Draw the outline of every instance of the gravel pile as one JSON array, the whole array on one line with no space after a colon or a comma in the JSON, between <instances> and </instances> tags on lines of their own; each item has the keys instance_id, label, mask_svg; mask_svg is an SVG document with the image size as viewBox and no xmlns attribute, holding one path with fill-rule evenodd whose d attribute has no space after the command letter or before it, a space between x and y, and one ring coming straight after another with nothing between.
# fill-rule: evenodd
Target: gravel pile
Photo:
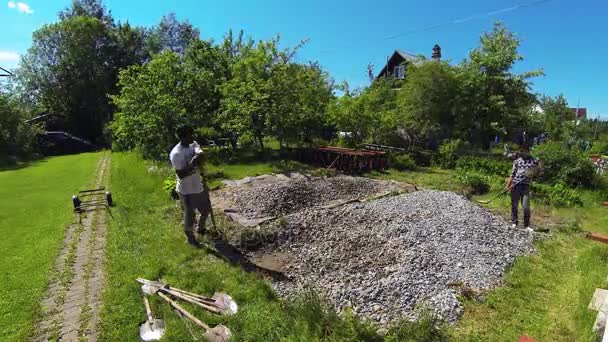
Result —
<instances>
[{"instance_id":1,"label":"gravel pile","mask_svg":"<svg viewBox=\"0 0 608 342\"><path fill-rule=\"evenodd\" d=\"M231 202L240 214L248 218L254 218L283 215L301 210L306 208L319 207L332 203L370 197L394 191L403 190L394 183L379 181L361 177L337 176L338 177L324 178L316 177L292 179L288 181L235 188L222 195Z\"/></svg>"},{"instance_id":2,"label":"gravel pile","mask_svg":"<svg viewBox=\"0 0 608 342\"><path fill-rule=\"evenodd\" d=\"M532 251L532 234L524 230L510 228L507 222L454 193L437 191L419 191L363 203L349 204L332 209L309 208L287 215L285 219L270 224L270 228L276 231L277 241L255 255L279 254L287 256L284 272L290 277L289 281L274 282L274 286L281 295L290 295L303 286L311 285L324 292L340 311L347 306L360 316L374 320L382 325L402 319L416 319L414 308L423 303L446 321L456 321L462 312L462 306L455 296L462 291L483 291L498 285L506 269L517 256ZM297 196L323 194L321 189L306 190L297 185L293 197L278 193L277 197L297 203ZM363 181L359 194L368 191ZM272 201L261 203L268 211ZM332 197L330 189L325 196Z\"/></svg>"}]
</instances>

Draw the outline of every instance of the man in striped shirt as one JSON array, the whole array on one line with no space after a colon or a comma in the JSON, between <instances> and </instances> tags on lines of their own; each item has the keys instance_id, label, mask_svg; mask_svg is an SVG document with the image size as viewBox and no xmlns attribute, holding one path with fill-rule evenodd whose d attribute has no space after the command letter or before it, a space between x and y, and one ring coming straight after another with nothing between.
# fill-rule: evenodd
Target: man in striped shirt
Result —
<instances>
[{"instance_id":1,"label":"man in striped shirt","mask_svg":"<svg viewBox=\"0 0 608 342\"><path fill-rule=\"evenodd\" d=\"M521 201L523 212L524 227L529 230L530 226L530 218L531 214L530 207L530 193L529 189L532 177L538 172L539 162L538 160L529 155L529 148L525 145L521 145L519 154L513 163L513 167L507 187L511 192L511 207L513 228L517 227L518 223L518 212L519 202Z\"/></svg>"}]
</instances>

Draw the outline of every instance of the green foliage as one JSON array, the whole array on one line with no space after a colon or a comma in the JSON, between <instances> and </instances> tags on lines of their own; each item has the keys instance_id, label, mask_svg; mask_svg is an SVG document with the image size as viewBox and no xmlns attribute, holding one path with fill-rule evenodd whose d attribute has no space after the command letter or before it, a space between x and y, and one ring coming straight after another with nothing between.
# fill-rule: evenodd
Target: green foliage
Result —
<instances>
[{"instance_id":1,"label":"green foliage","mask_svg":"<svg viewBox=\"0 0 608 342\"><path fill-rule=\"evenodd\" d=\"M571 188L566 184L562 182L557 183L552 185L537 183L532 184L532 190L535 196L551 205L562 207L579 207L583 205L583 202L579 191Z\"/></svg>"},{"instance_id":2,"label":"green foliage","mask_svg":"<svg viewBox=\"0 0 608 342\"><path fill-rule=\"evenodd\" d=\"M162 17L159 24L147 30L144 43L146 51L151 55L167 51L174 52L178 54L183 55L191 44L199 40L200 31L187 21L181 22L176 18L175 13L170 13Z\"/></svg>"},{"instance_id":3,"label":"green foliage","mask_svg":"<svg viewBox=\"0 0 608 342\"><path fill-rule=\"evenodd\" d=\"M170 194L176 189L176 185L177 181L175 177L169 177L163 181L163 190L168 193L166 194Z\"/></svg>"},{"instance_id":4,"label":"green foliage","mask_svg":"<svg viewBox=\"0 0 608 342\"><path fill-rule=\"evenodd\" d=\"M420 65L407 65L407 77L403 87L399 90L396 107L399 115L391 116L387 120L397 120L391 123L390 128L398 127L404 129L415 139L427 139L432 138L440 140L452 137L454 125L457 118L454 111L457 97L458 85L456 77L455 68L446 62L435 63L427 62Z\"/></svg>"},{"instance_id":5,"label":"green foliage","mask_svg":"<svg viewBox=\"0 0 608 342\"><path fill-rule=\"evenodd\" d=\"M456 168L468 171L472 171L489 175L503 176L505 177L509 175L512 167L511 163L505 160L499 160L487 158L479 157L467 156L463 156L458 159L456 163Z\"/></svg>"},{"instance_id":6,"label":"green foliage","mask_svg":"<svg viewBox=\"0 0 608 342\"><path fill-rule=\"evenodd\" d=\"M590 187L594 184L595 173L593 165L584 152L575 147L571 148L561 143L555 142L550 142L535 147L532 154L544 164L544 170L541 180L549 182L563 182L571 187L575 187L579 186Z\"/></svg>"},{"instance_id":7,"label":"green foliage","mask_svg":"<svg viewBox=\"0 0 608 342\"><path fill-rule=\"evenodd\" d=\"M455 139L453 140L449 140L442 144L439 148L437 159L436 161L438 165L444 168L450 169L455 167L457 159L458 159L464 147L464 143L459 139Z\"/></svg>"},{"instance_id":8,"label":"green foliage","mask_svg":"<svg viewBox=\"0 0 608 342\"><path fill-rule=\"evenodd\" d=\"M400 171L404 171L415 170L416 168L416 163L412 157L408 154L391 154L390 157L390 166Z\"/></svg>"},{"instance_id":9,"label":"green foliage","mask_svg":"<svg viewBox=\"0 0 608 342\"><path fill-rule=\"evenodd\" d=\"M122 71L119 78L120 94L111 97L118 110L110 126L116 147L122 149L140 148L145 157L165 160L170 148L176 143L175 130L178 125L186 123L198 128L213 121L214 116L219 107L219 98L218 85L223 81L227 66L218 48L202 41L192 45L183 59L173 52L164 52L155 56L150 62L142 66L136 65Z\"/></svg>"},{"instance_id":10,"label":"green foliage","mask_svg":"<svg viewBox=\"0 0 608 342\"><path fill-rule=\"evenodd\" d=\"M457 70L457 76L460 88L458 103L458 118L455 129L457 136L468 141L477 146L484 147L497 135L509 135L521 129L525 121L524 111L534 103L534 97L528 93L529 83L528 78L543 74L538 71L516 74L512 72L513 65L524 58L518 54L519 39L501 24L497 23L492 31L483 35L479 47L470 52L469 59L460 64Z\"/></svg>"},{"instance_id":11,"label":"green foliage","mask_svg":"<svg viewBox=\"0 0 608 342\"><path fill-rule=\"evenodd\" d=\"M40 127L32 123L25 123L26 116L18 103L7 95L0 93L0 165L11 163L9 156L18 159L29 159L36 150L36 141L37 135L41 132Z\"/></svg>"},{"instance_id":12,"label":"green foliage","mask_svg":"<svg viewBox=\"0 0 608 342\"><path fill-rule=\"evenodd\" d=\"M570 135L570 133L574 126L575 114L570 109L566 99L562 94L554 98L547 96L541 98L540 106L543 110L542 121L544 130L549 133L550 137L555 140L566 140Z\"/></svg>"},{"instance_id":13,"label":"green foliage","mask_svg":"<svg viewBox=\"0 0 608 342\"><path fill-rule=\"evenodd\" d=\"M330 121L339 131L348 132L352 135L349 139L356 143L367 141L383 141L396 130L397 118L395 115L395 109L396 91L393 90L393 84L392 80L380 79L374 82L371 86L358 93L351 93L348 89L343 96L336 99L332 102L328 109L328 116Z\"/></svg>"},{"instance_id":14,"label":"green foliage","mask_svg":"<svg viewBox=\"0 0 608 342\"><path fill-rule=\"evenodd\" d=\"M487 177L479 173L462 171L458 173L456 178L461 185L465 188L466 191L476 195L480 195L484 194L488 192L490 188Z\"/></svg>"}]
</instances>

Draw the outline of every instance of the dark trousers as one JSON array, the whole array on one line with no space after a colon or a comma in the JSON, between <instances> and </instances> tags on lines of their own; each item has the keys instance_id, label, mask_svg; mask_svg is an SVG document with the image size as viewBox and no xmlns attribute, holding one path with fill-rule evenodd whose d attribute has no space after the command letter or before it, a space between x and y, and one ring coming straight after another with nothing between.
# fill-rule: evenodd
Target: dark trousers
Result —
<instances>
[{"instance_id":1,"label":"dark trousers","mask_svg":"<svg viewBox=\"0 0 608 342\"><path fill-rule=\"evenodd\" d=\"M210 204L208 192L204 191L203 192L194 194L188 194L186 195L179 193L179 196L183 206L184 214L184 229L187 234L192 232L195 219L196 210L200 212L200 217L198 227L198 232L204 232L205 228L205 223L210 210Z\"/></svg>"},{"instance_id":2,"label":"dark trousers","mask_svg":"<svg viewBox=\"0 0 608 342\"><path fill-rule=\"evenodd\" d=\"M530 222L530 218L531 214L530 210L530 206L529 185L521 183L514 186L511 192L511 204L512 220L513 224L518 224L518 210L519 202L521 201L523 212L524 226L529 228Z\"/></svg>"}]
</instances>

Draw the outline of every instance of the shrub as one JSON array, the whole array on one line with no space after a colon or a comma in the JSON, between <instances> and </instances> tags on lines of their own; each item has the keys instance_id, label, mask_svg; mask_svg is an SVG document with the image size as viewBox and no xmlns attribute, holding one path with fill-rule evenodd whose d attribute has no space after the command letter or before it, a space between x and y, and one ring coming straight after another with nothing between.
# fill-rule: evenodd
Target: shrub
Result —
<instances>
[{"instance_id":1,"label":"shrub","mask_svg":"<svg viewBox=\"0 0 608 342\"><path fill-rule=\"evenodd\" d=\"M416 168L416 164L414 160L410 155L406 154L391 154L390 157L390 166L400 171L414 170Z\"/></svg>"},{"instance_id":2,"label":"shrub","mask_svg":"<svg viewBox=\"0 0 608 342\"><path fill-rule=\"evenodd\" d=\"M461 169L467 171L472 171L489 175L505 176L505 177L509 175L511 170L512 165L509 161L478 157L468 156L463 156L457 160L456 165L456 169Z\"/></svg>"},{"instance_id":3,"label":"shrub","mask_svg":"<svg viewBox=\"0 0 608 342\"><path fill-rule=\"evenodd\" d=\"M441 167L450 169L455 167L456 162L464 147L463 143L459 138L454 140L449 140L447 141L439 147L439 154L437 160L437 164Z\"/></svg>"},{"instance_id":4,"label":"shrub","mask_svg":"<svg viewBox=\"0 0 608 342\"><path fill-rule=\"evenodd\" d=\"M410 150L409 154L414 160L416 164L417 165L426 167L430 166L435 158L436 157L434 152L427 150L415 149L411 151Z\"/></svg>"},{"instance_id":5,"label":"shrub","mask_svg":"<svg viewBox=\"0 0 608 342\"><path fill-rule=\"evenodd\" d=\"M484 194L488 192L490 188L489 184L486 177L478 173L472 172L460 172L457 176L457 180L461 183L467 192L478 195Z\"/></svg>"},{"instance_id":6,"label":"shrub","mask_svg":"<svg viewBox=\"0 0 608 342\"><path fill-rule=\"evenodd\" d=\"M577 148L570 148L554 141L537 146L533 152L534 156L544 162L544 171L541 180L545 181L562 182L571 187L581 186L590 187L594 184L595 173L594 166L585 153Z\"/></svg>"},{"instance_id":7,"label":"shrub","mask_svg":"<svg viewBox=\"0 0 608 342\"><path fill-rule=\"evenodd\" d=\"M582 206L583 202L579 192L575 189L570 188L564 182L560 182L553 185L542 184L538 183L532 185L532 192L542 200L552 205L566 207Z\"/></svg>"}]
</instances>

